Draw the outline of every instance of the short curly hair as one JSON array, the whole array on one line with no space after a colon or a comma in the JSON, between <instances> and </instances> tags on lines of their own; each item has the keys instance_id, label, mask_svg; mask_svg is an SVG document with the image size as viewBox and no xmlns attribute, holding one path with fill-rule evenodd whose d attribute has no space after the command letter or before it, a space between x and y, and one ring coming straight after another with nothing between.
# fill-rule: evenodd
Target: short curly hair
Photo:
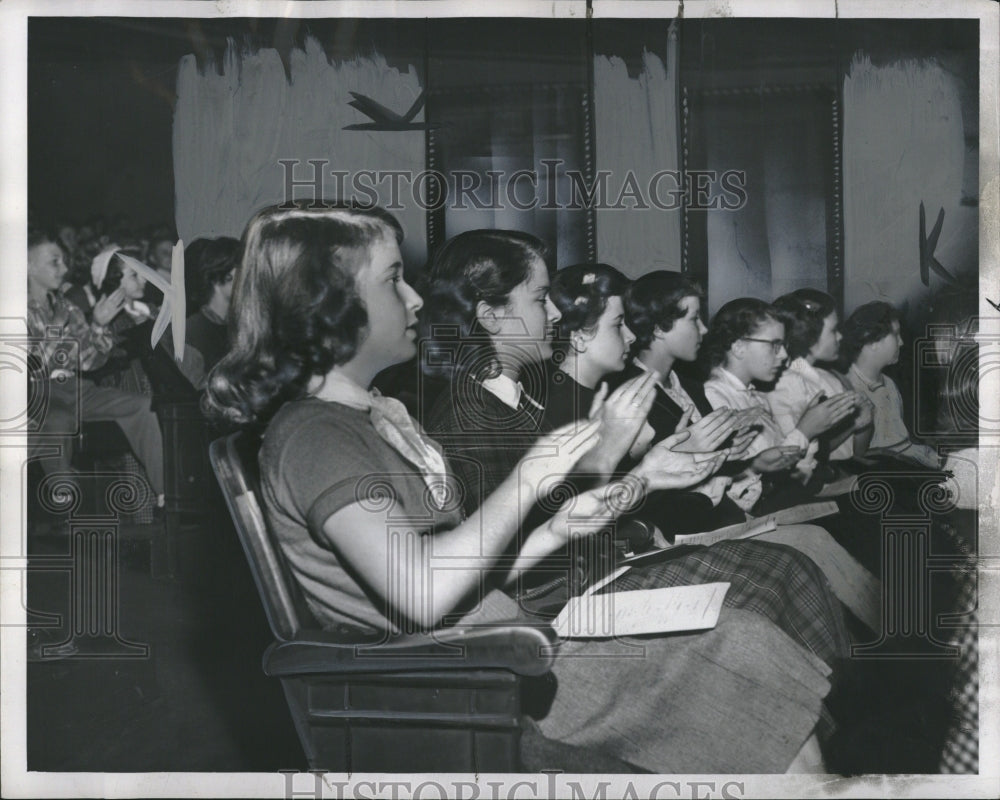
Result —
<instances>
[{"instance_id":1,"label":"short curly hair","mask_svg":"<svg viewBox=\"0 0 1000 800\"><path fill-rule=\"evenodd\" d=\"M601 263L583 263L565 267L556 272L552 279L549 295L562 316L556 326L558 339L565 340L573 333L579 331L592 335L611 297L623 296L629 285L629 279L614 267Z\"/></svg>"},{"instance_id":2,"label":"short curly hair","mask_svg":"<svg viewBox=\"0 0 1000 800\"><path fill-rule=\"evenodd\" d=\"M401 242L402 230L395 218L381 208L342 203L303 201L265 208L251 219L243 236L243 259L233 289L230 338L231 349L209 375L206 401L209 411L237 424L264 423L285 401L302 397L309 381L352 359L369 323L366 309L355 288L355 276L370 261L370 246L387 236Z\"/></svg>"},{"instance_id":3,"label":"short curly hair","mask_svg":"<svg viewBox=\"0 0 1000 800\"><path fill-rule=\"evenodd\" d=\"M777 298L772 305L779 318L785 325L787 351L790 360L806 356L819 339L823 330L825 319L836 310L836 303L833 297L824 292L807 288L803 288Z\"/></svg>"},{"instance_id":4,"label":"short curly hair","mask_svg":"<svg viewBox=\"0 0 1000 800\"><path fill-rule=\"evenodd\" d=\"M856 308L841 327L842 337L840 354L845 367L855 362L864 346L881 340L893 332L893 323L901 322L901 314L891 305L882 301L873 301Z\"/></svg>"},{"instance_id":5,"label":"short curly hair","mask_svg":"<svg viewBox=\"0 0 1000 800\"><path fill-rule=\"evenodd\" d=\"M762 325L770 321L781 321L773 307L765 301L755 298L740 298L731 301L722 306L713 317L703 340L699 356L709 368L724 365L727 354L734 343L742 338L750 336Z\"/></svg>"},{"instance_id":6,"label":"short curly hair","mask_svg":"<svg viewBox=\"0 0 1000 800\"><path fill-rule=\"evenodd\" d=\"M184 251L185 283L188 310L192 312L199 309L211 300L215 286L223 283L228 275L239 266L241 247L239 240L231 237L220 237L216 238L198 238L186 246Z\"/></svg>"},{"instance_id":7,"label":"short curly hair","mask_svg":"<svg viewBox=\"0 0 1000 800\"><path fill-rule=\"evenodd\" d=\"M419 319L420 337L424 343L420 366L427 376L451 379L467 373L477 380L498 375L499 366L495 358L495 348L487 334L478 328L477 307L481 301L495 307L508 303L511 291L530 277L533 261L538 258L547 263L548 250L543 241L526 232L503 230L474 230L459 234L447 241L433 256L419 291L426 301Z\"/></svg>"},{"instance_id":8,"label":"short curly hair","mask_svg":"<svg viewBox=\"0 0 1000 800\"><path fill-rule=\"evenodd\" d=\"M640 352L648 348L654 339L656 329L666 333L671 329L675 320L683 318L687 313L680 304L687 297L696 297L700 300L704 300L704 293L699 285L679 273L661 270L647 273L632 282L624 295L625 317L626 324L636 337L632 352Z\"/></svg>"}]
</instances>

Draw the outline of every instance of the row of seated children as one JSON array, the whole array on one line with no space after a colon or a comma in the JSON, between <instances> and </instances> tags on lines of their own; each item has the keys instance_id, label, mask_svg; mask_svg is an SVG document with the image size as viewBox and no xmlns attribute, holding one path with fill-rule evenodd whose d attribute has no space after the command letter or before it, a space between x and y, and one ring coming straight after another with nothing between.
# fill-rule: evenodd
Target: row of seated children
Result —
<instances>
[{"instance_id":1,"label":"row of seated children","mask_svg":"<svg viewBox=\"0 0 1000 800\"><path fill-rule=\"evenodd\" d=\"M743 519L767 496L771 507L813 496L808 461L814 439L848 421L851 443L870 437L876 414L855 391L807 399L806 430L786 436L768 406L711 408L679 394L677 421L658 430L653 412L677 385L650 355L667 338L674 358L695 358L701 343L700 290L681 284L665 318L639 320L650 293L604 265L581 265L549 274L544 243L531 235L508 231L473 231L455 237L433 255L420 296L404 279L398 222L383 210L301 204L261 211L246 227L242 265L233 290L232 349L209 376L208 400L230 422L265 429L261 451L262 497L269 523L319 624L388 633L513 619L544 625L568 597L602 576L608 564L583 563L578 577L560 553L633 515L662 510L648 520L662 545L676 516L712 518L719 506ZM526 706L545 736L611 754L627 763L656 772L819 771L843 707L835 698L854 680L848 660L850 635L877 626L878 580L823 527L790 525L755 539L671 549L609 582L603 592L724 581L731 584L718 625L707 632L644 638L645 658L618 657L588 639L562 642L552 676L526 692ZM769 362L773 380L783 359L784 331L761 331L779 318L763 303L744 318L743 332L717 350L727 356L719 365L735 375L741 361ZM420 367L445 387L415 423L402 403L371 389L378 374L414 358L420 341ZM639 372L610 392L601 379L624 371L637 344ZM404 518L414 535L402 552L391 545ZM554 326L561 322L559 357L552 362ZM569 503L560 503L567 480L578 492ZM857 618L849 631L844 608Z\"/></svg>"}]
</instances>

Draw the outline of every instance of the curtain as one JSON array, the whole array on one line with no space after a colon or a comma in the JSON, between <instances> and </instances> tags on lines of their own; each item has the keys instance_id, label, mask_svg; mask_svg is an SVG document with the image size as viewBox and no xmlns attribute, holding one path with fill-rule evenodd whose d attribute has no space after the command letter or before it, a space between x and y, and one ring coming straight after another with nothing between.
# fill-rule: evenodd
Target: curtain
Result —
<instances>
[{"instance_id":1,"label":"curtain","mask_svg":"<svg viewBox=\"0 0 1000 800\"><path fill-rule=\"evenodd\" d=\"M199 236L240 236L249 217L261 207L285 201L289 166L279 162L293 160L291 178L296 181L320 180L319 192L313 185L293 187L295 197L337 196L338 183L330 171L346 171L344 196L368 201L368 193L351 188L361 170L403 170L415 175L425 167L425 131L344 130L344 126L372 121L350 105L352 91L366 96L402 115L419 96L421 89L414 67L404 72L387 65L379 54L330 64L320 43L310 36L302 49L291 50L289 79L276 50L267 48L253 53L238 52L231 43L218 73L211 68L199 73L193 56L185 56L179 65L173 139L177 230L186 243ZM404 256L408 262L422 263L426 256L424 211L408 197L409 189L404 181L400 209L392 210L405 228ZM388 183L377 184L379 201L387 206L389 197ZM316 173L310 159L324 162Z\"/></svg>"}]
</instances>

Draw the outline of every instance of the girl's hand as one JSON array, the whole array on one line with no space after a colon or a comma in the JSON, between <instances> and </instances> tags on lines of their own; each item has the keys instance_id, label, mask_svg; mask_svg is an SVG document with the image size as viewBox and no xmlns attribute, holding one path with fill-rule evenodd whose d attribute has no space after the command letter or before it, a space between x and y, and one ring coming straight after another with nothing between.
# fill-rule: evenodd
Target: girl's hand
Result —
<instances>
[{"instance_id":1,"label":"girl's hand","mask_svg":"<svg viewBox=\"0 0 1000 800\"><path fill-rule=\"evenodd\" d=\"M599 421L573 422L540 438L520 461L518 467L518 474L522 487L534 497L540 488L553 479L559 480L571 471L581 457L593 448L600 440Z\"/></svg>"},{"instance_id":2,"label":"girl's hand","mask_svg":"<svg viewBox=\"0 0 1000 800\"><path fill-rule=\"evenodd\" d=\"M799 461L804 454L802 450L795 446L780 446L767 449L758 454L751 463L752 468L757 472L761 473L778 472L789 468Z\"/></svg>"},{"instance_id":3,"label":"girl's hand","mask_svg":"<svg viewBox=\"0 0 1000 800\"><path fill-rule=\"evenodd\" d=\"M734 412L727 408L721 408L703 417L697 423L689 424L690 419L693 412L693 407L688 407L685 411L675 430L679 433L686 430L690 433L690 437L676 448L677 452L690 453L700 452L705 453L714 452L723 444L736 429L738 420Z\"/></svg>"},{"instance_id":4,"label":"girl's hand","mask_svg":"<svg viewBox=\"0 0 1000 800\"><path fill-rule=\"evenodd\" d=\"M653 446L633 473L646 484L649 490L682 489L696 485L711 476L722 466L729 454L728 449L709 454L680 452L676 446L689 439L689 434L686 430L665 439Z\"/></svg>"},{"instance_id":5,"label":"girl's hand","mask_svg":"<svg viewBox=\"0 0 1000 800\"><path fill-rule=\"evenodd\" d=\"M120 286L109 295L103 296L98 301L94 307L93 312L93 320L99 325L104 326L110 323L118 314L123 309L125 301L125 290Z\"/></svg>"},{"instance_id":6,"label":"girl's hand","mask_svg":"<svg viewBox=\"0 0 1000 800\"><path fill-rule=\"evenodd\" d=\"M643 495L643 488L639 481L627 478L621 481L617 481L583 492L564 503L545 525L549 532L557 538L559 545L564 544L571 539L587 537L594 532L594 522L613 523L623 512L634 506ZM587 524L570 525L573 520L584 520Z\"/></svg>"},{"instance_id":7,"label":"girl's hand","mask_svg":"<svg viewBox=\"0 0 1000 800\"><path fill-rule=\"evenodd\" d=\"M817 394L812 400L796 426L805 436L811 440L833 427L854 411L856 400L854 392L844 392L824 400L822 393Z\"/></svg>"},{"instance_id":8,"label":"girl's hand","mask_svg":"<svg viewBox=\"0 0 1000 800\"><path fill-rule=\"evenodd\" d=\"M591 408L591 419L600 421L601 445L590 454L590 458L601 463L592 465L597 471L611 472L630 451L644 427L655 397L655 376L649 372L626 382L605 398L607 386L603 383Z\"/></svg>"},{"instance_id":9,"label":"girl's hand","mask_svg":"<svg viewBox=\"0 0 1000 800\"><path fill-rule=\"evenodd\" d=\"M865 396L856 392L857 404L857 415L855 421L853 430L856 432L864 429L874 423L874 404Z\"/></svg>"}]
</instances>

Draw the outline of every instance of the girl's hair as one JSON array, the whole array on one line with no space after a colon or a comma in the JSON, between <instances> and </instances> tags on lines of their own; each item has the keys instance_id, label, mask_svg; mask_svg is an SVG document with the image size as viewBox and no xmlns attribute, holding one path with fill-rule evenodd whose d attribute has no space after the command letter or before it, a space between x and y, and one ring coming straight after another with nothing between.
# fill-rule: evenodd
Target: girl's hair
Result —
<instances>
[{"instance_id":1,"label":"girl's hair","mask_svg":"<svg viewBox=\"0 0 1000 800\"><path fill-rule=\"evenodd\" d=\"M164 226L155 226L150 228L146 242L147 255L160 243L166 241L172 245L178 240L171 229Z\"/></svg>"},{"instance_id":2,"label":"girl's hair","mask_svg":"<svg viewBox=\"0 0 1000 800\"><path fill-rule=\"evenodd\" d=\"M499 370L494 347L488 335L477 328L477 308L479 301L495 307L508 303L511 291L530 277L532 264L536 258L546 261L548 254L545 244L535 236L524 232L501 230L474 230L459 234L446 242L432 257L420 293L426 301L420 319L420 335L425 344L421 368L427 376L449 378L466 373L477 379L495 376Z\"/></svg>"},{"instance_id":3,"label":"girl's hair","mask_svg":"<svg viewBox=\"0 0 1000 800\"><path fill-rule=\"evenodd\" d=\"M234 283L229 328L230 350L209 375L206 403L210 412L239 424L264 423L285 401L302 397L311 378L327 374L332 367L351 360L365 332L368 316L355 287L355 276L370 261L370 247L385 236L401 241L403 232L396 219L379 207L303 200L263 209L250 220L243 236L243 258Z\"/></svg>"},{"instance_id":4,"label":"girl's hair","mask_svg":"<svg viewBox=\"0 0 1000 800\"><path fill-rule=\"evenodd\" d=\"M802 288L780 297L774 301L773 306L779 318L785 325L786 337L789 360L806 356L819 339L823 329L825 319L836 310L836 303L829 294L814 289Z\"/></svg>"},{"instance_id":5,"label":"girl's hair","mask_svg":"<svg viewBox=\"0 0 1000 800\"><path fill-rule=\"evenodd\" d=\"M900 322L900 314L892 305L881 301L873 301L859 307L850 315L841 327L842 337L840 356L844 365L849 366L854 363L864 346L879 341L893 332L893 322Z\"/></svg>"},{"instance_id":6,"label":"girl's hair","mask_svg":"<svg viewBox=\"0 0 1000 800\"><path fill-rule=\"evenodd\" d=\"M566 341L572 333L579 331L589 335L593 334L610 298L616 296L623 296L630 282L617 268L600 263L585 263L565 267L554 274L550 289L550 298L562 315L557 325L557 340Z\"/></svg>"},{"instance_id":7,"label":"girl's hair","mask_svg":"<svg viewBox=\"0 0 1000 800\"><path fill-rule=\"evenodd\" d=\"M109 260L107 271L100 286L94 287L99 295L109 295L120 287L123 276L124 263L116 254ZM137 259L142 261L142 246L137 242L127 241L118 247L118 250Z\"/></svg>"},{"instance_id":8,"label":"girl's hair","mask_svg":"<svg viewBox=\"0 0 1000 800\"><path fill-rule=\"evenodd\" d=\"M236 239L229 237L199 238L187 245L184 255L185 273L185 284L188 308L192 313L208 303L212 299L214 286L223 283L227 275L238 267L240 255L240 242Z\"/></svg>"},{"instance_id":9,"label":"girl's hair","mask_svg":"<svg viewBox=\"0 0 1000 800\"><path fill-rule=\"evenodd\" d=\"M709 367L724 365L727 353L735 342L754 333L761 325L771 321L780 321L773 307L764 301L754 298L740 298L729 302L720 308L712 319L702 344L699 355Z\"/></svg>"},{"instance_id":10,"label":"girl's hair","mask_svg":"<svg viewBox=\"0 0 1000 800\"><path fill-rule=\"evenodd\" d=\"M648 273L631 282L624 297L626 324L636 337L632 352L640 352L648 348L653 340L657 328L663 332L669 332L675 320L683 318L687 312L680 305L684 298L693 296L702 300L705 296L699 285L679 273L661 270Z\"/></svg>"}]
</instances>

